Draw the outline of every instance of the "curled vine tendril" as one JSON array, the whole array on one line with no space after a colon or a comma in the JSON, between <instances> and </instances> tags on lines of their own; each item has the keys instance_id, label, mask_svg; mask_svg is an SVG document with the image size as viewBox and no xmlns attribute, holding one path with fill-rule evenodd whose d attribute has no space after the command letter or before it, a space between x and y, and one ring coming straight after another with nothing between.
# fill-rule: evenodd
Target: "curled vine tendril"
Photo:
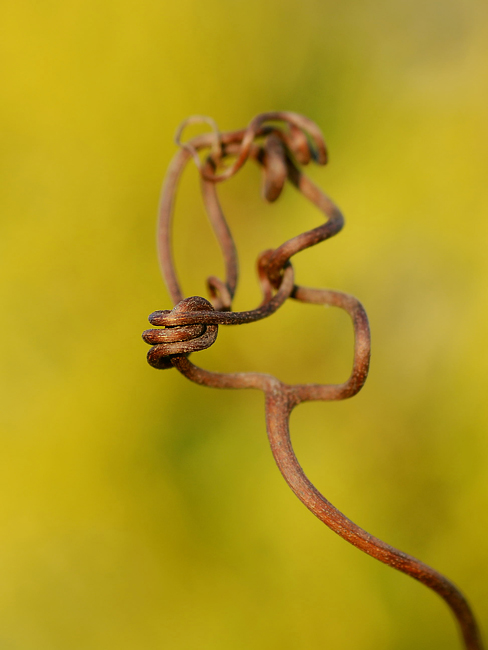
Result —
<instances>
[{"instance_id":1,"label":"curled vine tendril","mask_svg":"<svg viewBox=\"0 0 488 650\"><path fill-rule=\"evenodd\" d=\"M292 410L302 402L316 400L342 400L353 396L361 389L367 377L370 355L370 332L366 313L360 302L352 296L338 291L305 287L295 283L293 267L290 260L296 254L337 234L344 225L343 215L333 201L304 175L298 165L306 165L312 161L323 166L327 161L327 151L321 131L311 120L292 112L268 112L255 117L245 130L221 133L212 118L194 116L183 122L175 138L180 148L169 167L162 192L158 230L159 256L162 272L174 305L173 310L154 311L148 318L153 327L143 333L143 339L152 346L148 354L148 361L154 368L165 369L173 367L195 383L218 388L255 388L264 392L267 430L273 456L288 485L307 508L338 535L376 559L409 575L439 594L451 609L458 623L466 650L482 650L482 642L477 624L469 604L456 586L437 571L364 531L333 506L306 477L294 453L289 432L289 420ZM285 384L271 375L258 373L220 373L207 371L193 364L188 358L190 353L204 350L215 343L219 325L236 325L253 322L270 316L289 298L302 302L340 307L350 315L354 330L354 361L350 377L343 384ZM325 215L326 221L320 226L294 237L275 249L265 251L258 257L257 268L263 301L253 310L238 312L231 310L238 279L237 251L218 199L216 185L234 176L250 158L263 169L262 194L267 201L276 201L287 180ZM225 280L212 276L207 279L210 301L198 296L185 298L180 287L173 259L171 243L171 224L178 182L185 167L192 157L199 169L204 204L225 261ZM209 123L213 131L181 144L182 132L187 124ZM227 158L234 161L225 167Z\"/></svg>"}]
</instances>

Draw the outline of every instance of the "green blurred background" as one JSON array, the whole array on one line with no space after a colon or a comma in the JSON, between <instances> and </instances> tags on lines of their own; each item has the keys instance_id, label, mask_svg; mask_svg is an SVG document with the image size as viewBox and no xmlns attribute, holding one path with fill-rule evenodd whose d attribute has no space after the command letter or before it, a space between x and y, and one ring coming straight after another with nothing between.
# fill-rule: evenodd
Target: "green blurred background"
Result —
<instances>
[{"instance_id":1,"label":"green blurred background","mask_svg":"<svg viewBox=\"0 0 488 650\"><path fill-rule=\"evenodd\" d=\"M483 0L278 1L236 0L18 2L1 9L1 247L2 286L0 646L6 650L137 650L320 649L459 649L453 617L439 598L417 583L359 553L325 528L291 494L275 466L266 439L261 394L214 391L193 385L174 371L154 371L145 361L147 347L139 338L150 312L171 306L159 274L155 250L155 218L161 181L175 148L172 138L179 121L194 112L213 116L223 130L244 127L256 113L277 108L302 112L322 126L330 151L330 167L309 170L346 213L347 228L336 238L296 257L295 270L300 284L332 287L358 295L368 310L373 334L372 372L362 393L347 403L302 405L292 417L292 433L301 464L328 498L364 528L443 571L466 591L488 635L488 452L487 361L484 353L488 328L487 188L488 8ZM286 381L343 381L352 359L351 326L342 312L287 303L269 322L220 331L217 345L193 358L205 368L270 371ZM290 189L271 207L259 198L259 170L250 165L220 191L240 252L242 279L236 309L255 307L259 295L253 267L258 253L319 222L321 217ZM203 294L207 274L222 274L222 261L204 217L195 169L191 168L183 181L176 222L176 254L186 294Z\"/></svg>"}]
</instances>

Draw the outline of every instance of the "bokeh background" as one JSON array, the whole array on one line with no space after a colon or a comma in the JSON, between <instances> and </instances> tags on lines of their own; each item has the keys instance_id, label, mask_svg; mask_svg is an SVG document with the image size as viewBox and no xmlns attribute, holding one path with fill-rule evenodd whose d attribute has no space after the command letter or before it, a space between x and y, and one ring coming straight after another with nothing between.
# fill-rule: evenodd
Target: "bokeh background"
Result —
<instances>
[{"instance_id":1,"label":"bokeh background","mask_svg":"<svg viewBox=\"0 0 488 650\"><path fill-rule=\"evenodd\" d=\"M300 284L332 287L358 295L368 310L373 334L372 371L363 392L347 403L302 405L292 417L292 434L302 466L328 498L364 528L443 571L466 592L488 635L488 425L486 344L488 329L487 185L488 7L483 0L278 1L236 0L46 1L18 0L1 8L1 314L1 425L0 646L6 650L119 650L339 649L447 650L461 647L452 616L440 599L419 584L368 558L332 534L295 499L276 469L266 440L261 394L214 391L193 385L174 371L154 371L145 362L147 347L139 338L149 312L171 306L159 273L155 250L155 218L161 182L175 148L172 138L179 121L193 113L213 115L223 130L244 127L258 111L278 109L300 111L322 126L330 152L330 166L309 171L343 209L348 225L338 237L296 257L295 270ZM269 371L287 381L343 381L352 359L351 326L342 312L289 303L268 322L220 331L217 345L193 358L206 368ZM260 201L258 169L250 165L220 190L239 249L242 278L236 309L255 307L259 294L253 267L258 253L315 224L322 218L290 188L272 207ZM223 264L203 214L196 171L192 167L184 177L175 219L176 256L187 295L203 294L207 274L222 274Z\"/></svg>"}]
</instances>

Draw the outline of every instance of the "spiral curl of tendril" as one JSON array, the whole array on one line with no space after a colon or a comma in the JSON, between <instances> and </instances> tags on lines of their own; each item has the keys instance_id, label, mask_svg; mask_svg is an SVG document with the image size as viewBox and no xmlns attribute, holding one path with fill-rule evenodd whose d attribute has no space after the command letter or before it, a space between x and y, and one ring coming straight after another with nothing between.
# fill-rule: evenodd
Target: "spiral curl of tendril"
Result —
<instances>
[{"instance_id":1,"label":"spiral curl of tendril","mask_svg":"<svg viewBox=\"0 0 488 650\"><path fill-rule=\"evenodd\" d=\"M173 310L154 311L148 319L154 328L144 331L143 339L152 346L148 354L148 363L158 369L177 368L179 372L198 384L219 388L254 388L263 391L265 397L266 425L272 453L285 480L295 494L313 514L340 536L369 555L419 581L441 596L454 614L466 650L482 650L483 646L476 620L466 599L454 584L432 568L364 531L330 503L307 478L295 455L290 438L289 421L292 410L302 402L316 400L342 400L353 396L362 388L368 373L370 354L370 332L366 313L360 302L351 295L335 290L305 287L296 284L291 259L297 253L326 240L340 232L344 223L342 213L329 197L305 176L299 167L314 162L323 166L327 161L327 151L321 131L314 122L296 113L276 111L260 114L245 129L221 133L212 118L193 116L184 121L177 132L176 141L180 148L169 167L161 196L158 230L158 244L161 269L174 305ZM219 325L237 325L254 322L270 316L289 298L302 302L340 307L350 315L354 330L354 359L350 377L342 384L286 384L271 375L259 373L226 373L210 372L193 364L188 358L189 354L206 349L215 343ZM287 180L326 217L326 221L312 230L299 234L276 248L264 251L258 258L257 268L263 301L253 310L237 312L231 310L238 279L237 250L217 196L216 185L235 175L250 158L263 169L262 195L269 202L277 200ZM198 167L204 204L212 227L219 243L225 263L225 280L212 276L207 279L210 301L198 296L184 298L177 276L171 248L171 226L178 183L184 169L192 158ZM181 142L182 133L187 124L203 123L210 124L213 132L200 135L185 143ZM225 167L227 158L234 161Z\"/></svg>"}]
</instances>

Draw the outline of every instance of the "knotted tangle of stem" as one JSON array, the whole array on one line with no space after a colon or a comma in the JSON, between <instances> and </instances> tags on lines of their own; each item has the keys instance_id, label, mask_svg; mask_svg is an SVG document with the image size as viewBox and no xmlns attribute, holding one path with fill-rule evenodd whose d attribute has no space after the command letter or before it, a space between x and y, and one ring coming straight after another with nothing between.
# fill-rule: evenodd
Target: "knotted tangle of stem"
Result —
<instances>
[{"instance_id":1,"label":"knotted tangle of stem","mask_svg":"<svg viewBox=\"0 0 488 650\"><path fill-rule=\"evenodd\" d=\"M259 115L243 130L221 133L211 118L195 116L185 121L177 132L176 140L180 148L169 167L162 192L158 229L158 244L161 269L174 305L173 309L153 312L148 318L153 327L143 333L144 340L152 346L148 354L148 362L157 369L174 368L194 382L215 388L255 388L263 391L265 398L267 432L275 461L289 486L306 507L331 529L349 542L378 560L411 576L439 594L450 607L458 623L465 649L482 650L482 643L474 615L464 596L452 582L430 567L369 534L350 520L330 503L306 477L295 455L290 438L289 419L292 411L300 402L316 400L342 400L353 396L361 389L367 377L370 354L370 331L364 307L352 296L335 290L304 287L296 284L291 259L294 255L335 235L342 229L344 221L339 208L299 168L311 161L323 165L327 162L327 151L321 131L311 120L291 112L272 112ZM272 315L289 298L302 302L335 306L345 310L351 318L354 331L354 359L350 377L342 384L286 384L271 375L259 373L221 373L208 371L193 364L188 358L190 353L206 349L215 343L219 325L237 325L254 322ZM296 236L274 249L263 251L258 257L257 268L263 301L253 310L237 312L231 309L238 279L237 250L217 196L217 185L235 175L250 158L257 163L263 171L262 193L265 200L272 202L278 198L286 182L290 183L326 217L325 223ZM199 169L203 201L212 227L219 243L225 263L225 280L212 276L207 279L210 300L198 296L184 297L178 279L172 254L171 227L178 182L188 162L193 159ZM182 144L181 135L186 125L197 122L208 122L213 130Z\"/></svg>"}]
</instances>

